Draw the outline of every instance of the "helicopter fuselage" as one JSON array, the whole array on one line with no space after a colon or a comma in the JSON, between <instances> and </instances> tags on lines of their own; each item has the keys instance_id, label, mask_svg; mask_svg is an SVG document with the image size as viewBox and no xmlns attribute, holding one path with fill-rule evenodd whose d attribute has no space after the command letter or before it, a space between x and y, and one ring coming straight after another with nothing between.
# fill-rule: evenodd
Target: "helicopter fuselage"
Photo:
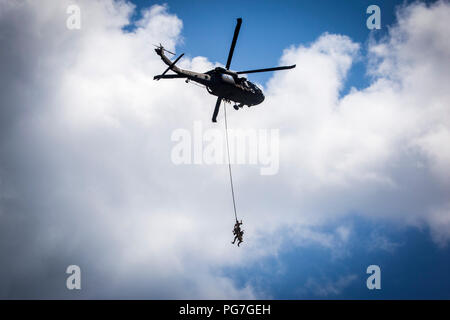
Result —
<instances>
[{"instance_id":1,"label":"helicopter fuselage","mask_svg":"<svg viewBox=\"0 0 450 320\"><path fill-rule=\"evenodd\" d=\"M205 86L210 94L220 97L227 101L235 102L241 106L245 105L250 106L257 105L263 102L265 97L261 89L244 77L239 77L236 73L217 66L216 68L204 73L199 73L182 69L174 65L171 60L166 57L163 50L158 48L154 50L176 75L160 76L155 76L156 81L162 78L186 78L186 82L193 81L201 84Z\"/></svg>"},{"instance_id":2,"label":"helicopter fuselage","mask_svg":"<svg viewBox=\"0 0 450 320\"><path fill-rule=\"evenodd\" d=\"M264 101L264 95L261 89L244 77L239 77L219 67L205 73L210 76L210 82L206 86L209 93L227 100L236 102L244 105L251 106L259 104Z\"/></svg>"}]
</instances>

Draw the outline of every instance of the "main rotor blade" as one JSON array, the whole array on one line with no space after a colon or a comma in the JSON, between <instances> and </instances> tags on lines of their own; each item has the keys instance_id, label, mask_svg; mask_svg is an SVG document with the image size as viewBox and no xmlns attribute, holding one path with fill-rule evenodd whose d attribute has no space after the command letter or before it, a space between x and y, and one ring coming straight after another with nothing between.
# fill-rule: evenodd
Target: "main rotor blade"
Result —
<instances>
[{"instance_id":1,"label":"main rotor blade","mask_svg":"<svg viewBox=\"0 0 450 320\"><path fill-rule=\"evenodd\" d=\"M292 65L290 66L286 66L270 68L260 69L249 70L236 72L238 74L245 74L261 72L276 71L282 70L291 69L296 67L296 65Z\"/></svg>"},{"instance_id":2,"label":"main rotor blade","mask_svg":"<svg viewBox=\"0 0 450 320\"><path fill-rule=\"evenodd\" d=\"M233 38L230 49L226 65L226 66L227 71L230 67L231 62L236 43L240 29L242 21L242 18L238 18L237 21L237 25L236 25L234 33Z\"/></svg>"},{"instance_id":3,"label":"main rotor blade","mask_svg":"<svg viewBox=\"0 0 450 320\"><path fill-rule=\"evenodd\" d=\"M212 118L212 122L217 122L216 120L219 110L222 99L221 97L218 97L216 103Z\"/></svg>"},{"instance_id":4,"label":"main rotor blade","mask_svg":"<svg viewBox=\"0 0 450 320\"><path fill-rule=\"evenodd\" d=\"M175 61L170 64L172 65L169 65L167 69L161 74L162 76L166 74L183 56L184 54L183 52Z\"/></svg>"}]
</instances>

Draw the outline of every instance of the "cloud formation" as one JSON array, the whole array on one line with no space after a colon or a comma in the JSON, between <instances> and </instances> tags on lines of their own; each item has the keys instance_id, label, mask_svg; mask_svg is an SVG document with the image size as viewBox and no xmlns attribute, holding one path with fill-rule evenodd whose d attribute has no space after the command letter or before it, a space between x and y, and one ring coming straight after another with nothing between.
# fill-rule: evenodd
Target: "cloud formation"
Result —
<instances>
[{"instance_id":1,"label":"cloud formation","mask_svg":"<svg viewBox=\"0 0 450 320\"><path fill-rule=\"evenodd\" d=\"M398 24L391 28L388 35L379 42L373 41L369 44L369 71L373 79L371 85L362 90L352 89L349 94L339 97L339 92L351 63L358 54L358 45L345 36L325 34L310 46L300 46L287 49L282 58L282 63L297 63L296 72L276 74L268 84L269 97L265 108L270 109L271 125L281 127L282 145L281 166L285 168L286 176L284 182L293 192L301 216L311 214L316 219L327 219L351 212L394 221L402 224L429 227L435 241L444 247L450 238L450 227L448 223L449 165L448 151L450 119L449 114L450 96L447 83L450 52L444 30L448 30L443 18L450 16L449 3L439 2L433 5L416 4L402 8L398 13Z\"/></svg>"},{"instance_id":2,"label":"cloud formation","mask_svg":"<svg viewBox=\"0 0 450 320\"><path fill-rule=\"evenodd\" d=\"M306 282L305 286L299 289L298 294L305 295L311 292L316 296L322 298L331 297L339 295L343 290L359 278L354 274L348 274L350 275L341 276L334 281L327 279L322 279L319 281L313 278L309 278Z\"/></svg>"},{"instance_id":3,"label":"cloud formation","mask_svg":"<svg viewBox=\"0 0 450 320\"><path fill-rule=\"evenodd\" d=\"M170 160L172 146L171 133L178 128L191 129L195 120L201 120L207 129L213 126L209 121L215 99L200 88L186 85L183 81L152 81L153 76L165 68L153 51L152 43L163 43L172 51L181 40L182 21L163 6L154 6L146 10L132 33L122 30L130 21L134 6L124 1L79 1L83 24L80 30L67 30L66 23L68 1L20 2L6 0L0 3L0 88L2 100L0 111L0 283L0 298L254 298L263 295L250 286L237 286L220 272L223 267L250 263L279 251L287 240L301 246L313 243L328 247L343 247L351 236L351 229L338 223L340 218L355 213L404 225L428 228L437 245L446 246L450 238L450 148L450 95L449 91L450 49L446 36L449 32L450 4L443 2L430 6L416 4L403 8L386 38L369 44L371 83L369 87L339 96L347 74L361 47L345 35L324 34L311 45L294 45L284 51L280 63L285 64L297 63L295 71L275 73L267 85L265 103L244 112L228 113L233 128L280 128L280 173L275 176L259 176L257 167L238 167L235 178L239 183L238 203L246 223L246 245L238 252L229 244L233 219L225 166L176 166ZM79 294L65 290L65 268L71 264L79 264L83 273L83 289ZM204 71L215 65L204 57L184 58L180 63L183 68ZM316 227L335 223L332 233L317 232ZM282 237L278 230L289 229Z\"/></svg>"}]
</instances>

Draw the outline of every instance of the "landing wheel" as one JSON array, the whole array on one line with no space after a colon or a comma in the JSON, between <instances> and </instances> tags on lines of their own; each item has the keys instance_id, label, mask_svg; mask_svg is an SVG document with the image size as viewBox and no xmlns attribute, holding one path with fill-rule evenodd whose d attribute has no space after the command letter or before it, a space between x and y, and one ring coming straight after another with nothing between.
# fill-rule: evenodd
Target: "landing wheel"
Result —
<instances>
[{"instance_id":1,"label":"landing wheel","mask_svg":"<svg viewBox=\"0 0 450 320\"><path fill-rule=\"evenodd\" d=\"M239 110L239 106L236 104L232 107L236 110Z\"/></svg>"}]
</instances>

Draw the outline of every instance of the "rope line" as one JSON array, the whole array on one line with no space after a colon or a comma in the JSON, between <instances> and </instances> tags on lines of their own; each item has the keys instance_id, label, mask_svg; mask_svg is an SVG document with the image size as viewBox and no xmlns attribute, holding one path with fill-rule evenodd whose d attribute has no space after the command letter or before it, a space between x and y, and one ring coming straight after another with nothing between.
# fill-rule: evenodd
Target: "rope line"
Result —
<instances>
[{"instance_id":1,"label":"rope line","mask_svg":"<svg viewBox=\"0 0 450 320\"><path fill-rule=\"evenodd\" d=\"M228 138L228 133L227 116L226 107L226 103L224 100L224 113L225 121L226 141L227 148L228 162L228 166L230 179L231 191L233 203L234 212L235 216L236 222L238 222L236 206L234 190L232 174L230 159L229 143Z\"/></svg>"}]
</instances>

